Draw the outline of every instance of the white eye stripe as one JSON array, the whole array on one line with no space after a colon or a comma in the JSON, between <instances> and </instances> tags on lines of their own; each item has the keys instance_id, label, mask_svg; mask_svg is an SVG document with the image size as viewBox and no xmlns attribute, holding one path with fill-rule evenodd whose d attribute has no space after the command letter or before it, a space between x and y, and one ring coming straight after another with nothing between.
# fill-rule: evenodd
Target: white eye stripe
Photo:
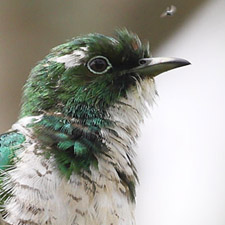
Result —
<instances>
[{"instance_id":1,"label":"white eye stripe","mask_svg":"<svg viewBox=\"0 0 225 225\"><path fill-rule=\"evenodd\" d=\"M49 59L49 61L55 61L55 62L64 64L66 69L72 68L78 66L82 64L82 60L86 57L88 49L87 47L81 47L78 49L74 50L71 54L67 54L62 56L56 57Z\"/></svg>"},{"instance_id":2,"label":"white eye stripe","mask_svg":"<svg viewBox=\"0 0 225 225\"><path fill-rule=\"evenodd\" d=\"M87 67L92 73L97 74L103 74L108 71L108 70L112 68L112 66L108 59L106 57L102 56L96 56L92 58L88 61L87 66ZM98 71L93 69L93 65L90 65L96 60L104 60L101 62L105 62L106 63L105 66L102 71Z\"/></svg>"}]
</instances>

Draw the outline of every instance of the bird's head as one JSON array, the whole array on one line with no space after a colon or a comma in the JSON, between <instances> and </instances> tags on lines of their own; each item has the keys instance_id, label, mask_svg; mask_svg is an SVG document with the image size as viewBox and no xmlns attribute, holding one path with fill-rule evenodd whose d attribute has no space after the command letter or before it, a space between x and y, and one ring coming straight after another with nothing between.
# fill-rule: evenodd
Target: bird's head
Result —
<instances>
[{"instance_id":1,"label":"bird's head","mask_svg":"<svg viewBox=\"0 0 225 225\"><path fill-rule=\"evenodd\" d=\"M131 33L126 30L120 30L116 32L116 38L109 37L98 34L91 34L76 38L66 43L53 48L51 52L32 70L29 78L25 86L22 110L22 117L28 115L37 115L45 111L56 112L61 112L65 114L75 116L80 111L80 107L85 108L94 108L103 110L111 106L122 97L126 97L129 90L137 85L137 81L149 79L153 80L156 75L169 70L190 64L187 60L172 58L154 58L150 56L149 48L148 44L144 45L135 34Z\"/></svg>"},{"instance_id":2,"label":"bird's head","mask_svg":"<svg viewBox=\"0 0 225 225\"><path fill-rule=\"evenodd\" d=\"M189 64L187 60L171 58L154 58L150 56L149 46L142 44L136 35L125 30L116 31L116 39L98 34L91 34L74 39L53 49L32 71L25 86L21 117L30 116L36 116L28 126L33 126L34 133L43 146L51 146L50 153L53 153L59 165L59 169L68 177L74 172L79 172L83 170L90 170L90 164L95 168L101 157L109 163L105 165L114 165L120 178L128 185L131 195L134 196L134 186L136 182L136 171L133 161L133 152L132 147L138 135L138 129L143 113L147 110L146 102L150 102L155 93L154 77L162 72Z\"/></svg>"}]
</instances>

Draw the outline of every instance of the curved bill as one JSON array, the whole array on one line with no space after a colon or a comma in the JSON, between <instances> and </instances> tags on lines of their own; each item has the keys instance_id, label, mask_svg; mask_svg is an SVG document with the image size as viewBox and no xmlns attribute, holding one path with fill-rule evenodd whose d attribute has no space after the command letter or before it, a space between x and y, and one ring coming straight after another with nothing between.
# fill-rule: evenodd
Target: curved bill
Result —
<instances>
[{"instance_id":1,"label":"curved bill","mask_svg":"<svg viewBox=\"0 0 225 225\"><path fill-rule=\"evenodd\" d=\"M148 75L153 77L156 76L161 73L169 70L184 66L191 64L189 61L182 59L178 58L162 57L155 57L153 58L144 58L139 60L140 66L134 68L129 71L133 72L137 72L140 73L144 75Z\"/></svg>"}]
</instances>

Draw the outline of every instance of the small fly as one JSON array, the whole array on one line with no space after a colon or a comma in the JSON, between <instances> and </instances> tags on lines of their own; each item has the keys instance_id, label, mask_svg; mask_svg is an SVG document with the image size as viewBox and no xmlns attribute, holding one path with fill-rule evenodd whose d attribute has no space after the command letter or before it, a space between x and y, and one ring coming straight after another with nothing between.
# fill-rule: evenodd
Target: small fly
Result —
<instances>
[{"instance_id":1,"label":"small fly","mask_svg":"<svg viewBox=\"0 0 225 225\"><path fill-rule=\"evenodd\" d=\"M167 8L160 16L162 18L168 16L173 16L177 10L176 6L172 5L168 7Z\"/></svg>"}]
</instances>

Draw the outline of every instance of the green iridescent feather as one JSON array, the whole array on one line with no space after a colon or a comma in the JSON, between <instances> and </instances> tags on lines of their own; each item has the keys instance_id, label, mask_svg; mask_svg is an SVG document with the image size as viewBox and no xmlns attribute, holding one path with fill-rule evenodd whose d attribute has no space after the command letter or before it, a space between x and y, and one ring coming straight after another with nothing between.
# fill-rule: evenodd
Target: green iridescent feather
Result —
<instances>
[{"instance_id":1,"label":"green iridescent feather","mask_svg":"<svg viewBox=\"0 0 225 225\"><path fill-rule=\"evenodd\" d=\"M5 175L4 171L6 170L6 171L10 169L14 164L15 162L16 153L17 149L18 151L22 149L25 139L24 135L21 134L15 131L11 131L13 132L10 132L0 135L0 182L0 210L4 209L2 207L2 206L7 198L11 195L11 191L9 189L7 192L4 190L2 190L2 179Z\"/></svg>"},{"instance_id":2,"label":"green iridescent feather","mask_svg":"<svg viewBox=\"0 0 225 225\"><path fill-rule=\"evenodd\" d=\"M13 164L13 159L15 156L15 152L20 149L21 149L22 145L22 144L25 140L24 134L23 136L22 134L15 132L11 132L3 134L0 137L0 169L3 170L9 168L9 166Z\"/></svg>"},{"instance_id":3,"label":"green iridescent feather","mask_svg":"<svg viewBox=\"0 0 225 225\"><path fill-rule=\"evenodd\" d=\"M67 119L54 115L46 115L38 122L30 125L34 130L35 134L38 138L41 144L41 148L45 149L45 146L48 146L47 152L54 155L59 169L66 177L70 177L73 172L79 173L83 170L89 171L89 166L97 166L97 162L96 155L101 154L106 154L107 149L102 143L99 133L100 127L98 123L88 121L89 127L85 124L80 124L74 123ZM103 125L103 121L101 124L100 125Z\"/></svg>"}]
</instances>

